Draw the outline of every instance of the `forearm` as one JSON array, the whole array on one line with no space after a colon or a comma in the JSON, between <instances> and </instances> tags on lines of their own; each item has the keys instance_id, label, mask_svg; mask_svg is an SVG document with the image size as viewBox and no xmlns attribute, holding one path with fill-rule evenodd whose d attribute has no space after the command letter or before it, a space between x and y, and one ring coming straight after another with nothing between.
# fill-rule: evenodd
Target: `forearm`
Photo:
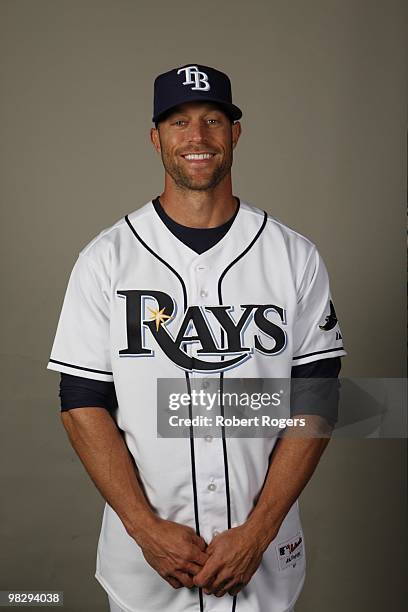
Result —
<instances>
[{"instance_id":1,"label":"forearm","mask_svg":"<svg viewBox=\"0 0 408 612\"><path fill-rule=\"evenodd\" d=\"M61 413L61 418L72 445L88 473L101 494L118 515L122 521L128 533L137 541L143 538L144 533L150 529L156 517L143 491L135 465L124 440L116 424L108 411L102 408L90 407L84 407L66 411Z\"/></svg>"},{"instance_id":2,"label":"forearm","mask_svg":"<svg viewBox=\"0 0 408 612\"><path fill-rule=\"evenodd\" d=\"M278 440L273 452L264 486L255 506L247 520L248 527L253 530L254 534L262 540L262 546L265 550L276 535L283 520L311 477L330 439L328 427L318 435L325 435L325 437L317 437L316 429L321 428L322 419L309 415L304 415L310 431L310 437L306 437L306 432L295 427L286 429L284 436Z\"/></svg>"}]
</instances>

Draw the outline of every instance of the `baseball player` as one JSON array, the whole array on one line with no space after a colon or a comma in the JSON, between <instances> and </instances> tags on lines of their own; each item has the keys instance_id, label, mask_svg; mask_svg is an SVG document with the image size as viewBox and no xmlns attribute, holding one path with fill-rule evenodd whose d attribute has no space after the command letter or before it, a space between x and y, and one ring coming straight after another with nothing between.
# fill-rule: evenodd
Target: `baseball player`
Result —
<instances>
[{"instance_id":1,"label":"baseball player","mask_svg":"<svg viewBox=\"0 0 408 612\"><path fill-rule=\"evenodd\" d=\"M220 435L200 437L193 435L175 438L157 437L157 379L179 379L189 394L192 388L218 389L229 378L337 377L340 367L340 357L346 354L330 293L327 270L314 243L233 194L231 176L233 152L241 134L241 110L233 104L229 76L211 67L187 64L157 76L154 85L154 109L151 139L165 169L164 191L100 233L80 251L69 280L47 368L61 372L61 417L75 450L106 501L97 553L96 578L107 592L112 611L121 612L235 612L291 612L305 579L305 549L297 499L316 467L329 438L298 438L289 426L283 436L227 437L221 424Z\"/></svg>"}]
</instances>

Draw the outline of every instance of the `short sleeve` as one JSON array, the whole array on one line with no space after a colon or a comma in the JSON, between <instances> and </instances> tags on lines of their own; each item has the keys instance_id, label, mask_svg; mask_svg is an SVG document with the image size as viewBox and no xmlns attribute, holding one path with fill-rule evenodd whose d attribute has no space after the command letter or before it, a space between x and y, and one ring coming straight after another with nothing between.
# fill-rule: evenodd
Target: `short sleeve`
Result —
<instances>
[{"instance_id":1,"label":"short sleeve","mask_svg":"<svg viewBox=\"0 0 408 612\"><path fill-rule=\"evenodd\" d=\"M294 325L294 345L292 366L297 366L321 359L346 355L344 348L342 335L331 296L327 269L317 249L313 247L305 268L298 294L296 317Z\"/></svg>"},{"instance_id":2,"label":"short sleeve","mask_svg":"<svg viewBox=\"0 0 408 612\"><path fill-rule=\"evenodd\" d=\"M113 381L110 353L110 312L109 295L96 271L90 255L81 252L71 272L47 368L53 370L72 375L104 381Z\"/></svg>"}]
</instances>

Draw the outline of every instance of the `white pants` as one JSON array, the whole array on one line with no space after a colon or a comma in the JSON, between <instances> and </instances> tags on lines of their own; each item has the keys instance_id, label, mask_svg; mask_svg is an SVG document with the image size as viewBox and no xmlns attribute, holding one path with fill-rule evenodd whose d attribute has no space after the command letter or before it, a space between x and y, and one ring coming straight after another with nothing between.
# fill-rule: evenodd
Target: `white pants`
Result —
<instances>
[{"instance_id":1,"label":"white pants","mask_svg":"<svg viewBox=\"0 0 408 612\"><path fill-rule=\"evenodd\" d=\"M112 598L108 596L110 608L110 612L124 612L122 608L121 608L114 602ZM295 612L293 607L292 610L287 612Z\"/></svg>"}]
</instances>

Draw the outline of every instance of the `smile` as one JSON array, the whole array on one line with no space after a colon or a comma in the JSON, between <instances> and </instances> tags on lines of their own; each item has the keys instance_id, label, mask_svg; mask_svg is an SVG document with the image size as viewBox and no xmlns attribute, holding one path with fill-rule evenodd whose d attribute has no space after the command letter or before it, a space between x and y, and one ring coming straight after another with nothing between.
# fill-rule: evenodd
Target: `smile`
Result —
<instances>
[{"instance_id":1,"label":"smile","mask_svg":"<svg viewBox=\"0 0 408 612\"><path fill-rule=\"evenodd\" d=\"M198 154L191 154L183 155L184 158L190 161L199 160L207 160L212 158L215 154L211 153L202 153Z\"/></svg>"}]
</instances>

